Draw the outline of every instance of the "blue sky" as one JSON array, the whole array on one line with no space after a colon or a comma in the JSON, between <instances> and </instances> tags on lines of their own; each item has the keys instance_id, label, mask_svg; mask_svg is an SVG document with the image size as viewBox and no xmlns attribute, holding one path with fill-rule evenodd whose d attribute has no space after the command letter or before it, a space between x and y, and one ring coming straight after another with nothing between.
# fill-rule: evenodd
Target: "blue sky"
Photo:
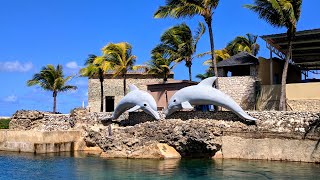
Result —
<instances>
[{"instance_id":1,"label":"blue sky","mask_svg":"<svg viewBox=\"0 0 320 180\"><path fill-rule=\"evenodd\" d=\"M76 74L82 66L88 54L101 54L101 48L109 42L117 43L123 41L129 42L133 47L133 54L138 57L137 64L142 64L150 59L150 51L159 41L160 35L170 27L185 22L194 30L198 22L204 20L200 17L189 19L154 19L153 14L158 7L164 4L164 0L152 1L141 1L123 0L115 1L97 0L93 1L81 0L57 0L53 1L33 0L2 0L0 8L0 79L2 86L0 96L0 116L9 116L19 109L34 109L52 111L52 95L38 87L26 87L26 81L42 67L48 64L62 64L67 75ZM242 7L242 5L252 3L252 0L221 0L213 18L213 27L216 49L222 48L236 36L251 33L259 35L282 33L286 30L274 28L258 18L256 14ZM78 86L78 91L59 94L57 107L59 112L68 113L72 108L81 106L83 100L87 105L87 78L74 78L71 83ZM298 30L320 28L320 15L319 11L320 1L305 0L303 3L301 19L298 25ZM174 71L176 79L188 79L188 72L184 64L180 64ZM206 33L199 42L197 52L204 52L210 49L208 34ZM199 73L203 73L206 67L201 64L206 59L199 59L194 61L192 68L194 76ZM259 38L258 42L261 46L261 50L258 56L268 57L268 53L263 40Z\"/></svg>"}]
</instances>

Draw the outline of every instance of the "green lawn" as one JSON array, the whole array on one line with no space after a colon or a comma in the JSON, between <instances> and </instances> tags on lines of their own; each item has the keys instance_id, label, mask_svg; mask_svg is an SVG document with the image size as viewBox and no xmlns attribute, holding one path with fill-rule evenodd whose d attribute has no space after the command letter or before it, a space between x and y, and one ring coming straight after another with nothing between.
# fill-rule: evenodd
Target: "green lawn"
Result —
<instances>
[{"instance_id":1,"label":"green lawn","mask_svg":"<svg viewBox=\"0 0 320 180\"><path fill-rule=\"evenodd\" d=\"M0 129L8 129L9 127L9 125L10 119L0 119Z\"/></svg>"}]
</instances>

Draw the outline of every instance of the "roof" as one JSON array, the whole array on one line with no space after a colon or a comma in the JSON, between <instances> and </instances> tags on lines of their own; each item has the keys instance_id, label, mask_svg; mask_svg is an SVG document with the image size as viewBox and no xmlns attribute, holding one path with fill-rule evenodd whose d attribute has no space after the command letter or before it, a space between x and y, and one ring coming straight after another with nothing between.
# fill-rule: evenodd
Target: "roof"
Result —
<instances>
[{"instance_id":1,"label":"roof","mask_svg":"<svg viewBox=\"0 0 320 180\"><path fill-rule=\"evenodd\" d=\"M187 84L196 85L200 82L191 81L187 80L175 80L171 79L173 80L169 80L164 83L165 82L153 83L147 84L147 86L156 86L161 85L176 84Z\"/></svg>"},{"instance_id":2,"label":"roof","mask_svg":"<svg viewBox=\"0 0 320 180\"><path fill-rule=\"evenodd\" d=\"M258 58L246 52L241 52L225 60L221 61L218 64L217 62L217 67L228 67L232 66L247 65L254 65L259 64Z\"/></svg>"},{"instance_id":3,"label":"roof","mask_svg":"<svg viewBox=\"0 0 320 180\"><path fill-rule=\"evenodd\" d=\"M294 40L293 38L293 43L292 58L293 62L298 65L303 69L311 70L314 69L320 69L320 29L313 29L311 30L297 31ZM282 34L277 34L267 35L261 36L262 39L282 53L286 54L288 47L287 37L286 33L280 33Z\"/></svg>"}]
</instances>

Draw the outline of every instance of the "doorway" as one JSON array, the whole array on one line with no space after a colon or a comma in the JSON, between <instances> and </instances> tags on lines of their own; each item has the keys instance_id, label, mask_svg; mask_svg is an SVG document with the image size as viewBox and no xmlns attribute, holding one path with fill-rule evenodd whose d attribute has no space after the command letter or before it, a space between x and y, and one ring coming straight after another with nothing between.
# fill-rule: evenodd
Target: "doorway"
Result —
<instances>
[{"instance_id":1,"label":"doorway","mask_svg":"<svg viewBox=\"0 0 320 180\"><path fill-rule=\"evenodd\" d=\"M113 112L114 110L114 96L105 96L105 112Z\"/></svg>"}]
</instances>

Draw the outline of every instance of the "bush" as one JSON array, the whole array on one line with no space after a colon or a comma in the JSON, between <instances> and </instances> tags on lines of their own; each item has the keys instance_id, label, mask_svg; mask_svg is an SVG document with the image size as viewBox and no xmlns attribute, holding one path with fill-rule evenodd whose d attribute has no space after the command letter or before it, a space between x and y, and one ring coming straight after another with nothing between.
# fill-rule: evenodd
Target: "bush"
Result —
<instances>
[{"instance_id":1,"label":"bush","mask_svg":"<svg viewBox=\"0 0 320 180\"><path fill-rule=\"evenodd\" d=\"M0 129L9 129L9 125L10 119L0 119Z\"/></svg>"}]
</instances>

